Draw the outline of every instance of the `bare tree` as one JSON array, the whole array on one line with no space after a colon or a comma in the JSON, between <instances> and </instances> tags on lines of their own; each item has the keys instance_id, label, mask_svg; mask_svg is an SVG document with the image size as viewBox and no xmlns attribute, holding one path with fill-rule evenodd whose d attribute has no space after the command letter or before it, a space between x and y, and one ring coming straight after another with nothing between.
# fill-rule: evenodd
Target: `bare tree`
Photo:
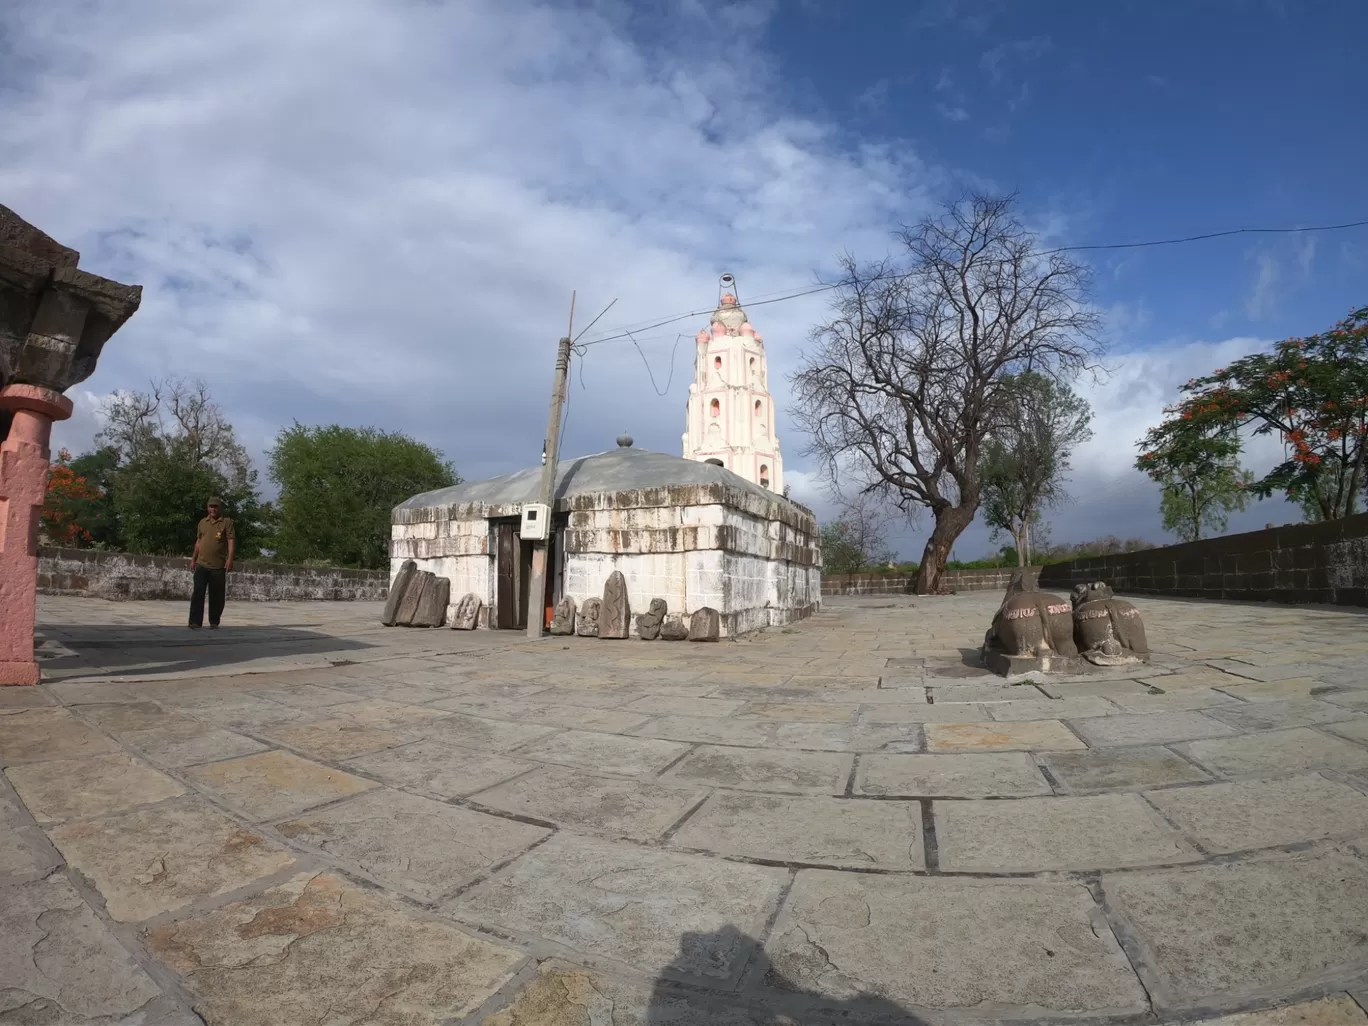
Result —
<instances>
[{"instance_id":1,"label":"bare tree","mask_svg":"<svg viewBox=\"0 0 1368 1026\"><path fill-rule=\"evenodd\" d=\"M189 467L207 465L219 473L233 486L247 485L251 472L251 461L246 449L236 440L234 429L221 408L211 399L208 387L203 381L188 382L175 377L153 382L149 393L120 391L107 398L101 410L103 426L96 443L114 448L126 464L155 451L168 455Z\"/></svg>"},{"instance_id":2,"label":"bare tree","mask_svg":"<svg viewBox=\"0 0 1368 1026\"><path fill-rule=\"evenodd\" d=\"M972 520L981 498L980 471L985 440L1004 415L1012 391L1002 378L1029 370L1063 382L1077 375L1101 353L1095 334L1098 318L1085 302L1090 281L1088 269L1059 253L1043 253L1013 213L1014 198L975 196L950 205L942 216L901 231L905 263L889 260L866 267L847 254L832 320L816 328L794 380L798 421L811 436L806 453L819 459L830 481L849 469L866 476L907 511L924 505L935 518L914 585L919 595L936 591L953 543Z\"/></svg>"}]
</instances>

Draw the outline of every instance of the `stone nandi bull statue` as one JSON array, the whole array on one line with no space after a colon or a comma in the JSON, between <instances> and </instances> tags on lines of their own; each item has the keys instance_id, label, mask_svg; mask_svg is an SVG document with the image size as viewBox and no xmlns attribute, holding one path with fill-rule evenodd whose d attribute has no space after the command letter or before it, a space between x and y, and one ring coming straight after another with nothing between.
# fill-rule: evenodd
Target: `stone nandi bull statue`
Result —
<instances>
[{"instance_id":1,"label":"stone nandi bull statue","mask_svg":"<svg viewBox=\"0 0 1368 1026\"><path fill-rule=\"evenodd\" d=\"M1048 672L1079 667L1079 656L1093 664L1107 666L1149 661L1148 650L1142 622L1133 604L1114 598L1110 588L1101 581L1076 586L1069 600L1039 590L1033 570L1016 571L985 638L982 654L985 666L1004 675L1033 671Z\"/></svg>"}]
</instances>

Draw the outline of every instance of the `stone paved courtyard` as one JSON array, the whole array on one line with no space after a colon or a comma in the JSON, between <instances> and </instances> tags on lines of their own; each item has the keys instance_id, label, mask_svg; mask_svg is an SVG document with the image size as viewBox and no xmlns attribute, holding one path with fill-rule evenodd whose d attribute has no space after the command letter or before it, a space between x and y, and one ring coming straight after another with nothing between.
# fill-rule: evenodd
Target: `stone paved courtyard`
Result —
<instances>
[{"instance_id":1,"label":"stone paved courtyard","mask_svg":"<svg viewBox=\"0 0 1368 1026\"><path fill-rule=\"evenodd\" d=\"M808 622L717 646L380 628L376 605L230 605L222 631L187 632L182 605L44 599L39 610L47 684L0 691L0 1022L322 1026L478 1022L493 1026L1022 1022L1182 1022L1213 1017L1223 1026L1368 1024L1368 618L1358 611L1137 599L1157 654L1151 667L1011 685L969 666L1000 595L833 600Z\"/></svg>"}]
</instances>

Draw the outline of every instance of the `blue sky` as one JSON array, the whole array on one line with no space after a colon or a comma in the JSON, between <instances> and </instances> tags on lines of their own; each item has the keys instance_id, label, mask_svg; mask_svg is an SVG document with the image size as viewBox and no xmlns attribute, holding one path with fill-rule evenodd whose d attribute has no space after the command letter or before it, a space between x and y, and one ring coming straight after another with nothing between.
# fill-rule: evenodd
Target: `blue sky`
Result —
<instances>
[{"instance_id":1,"label":"blue sky","mask_svg":"<svg viewBox=\"0 0 1368 1026\"><path fill-rule=\"evenodd\" d=\"M308 0L300 2L10 0L0 17L0 93L0 200L83 253L83 267L146 286L144 307L111 343L57 440L79 450L95 435L102 398L168 373L204 377L255 453L289 422L367 424L408 432L439 447L472 479L532 465L539 459L552 361L572 288L586 317L619 300L591 335L712 306L721 272L736 274L743 299L800 287L831 273L841 251L871 260L891 252L890 231L968 186L1019 191L1023 216L1049 246L1137 241L1242 227L1323 224L1368 218L1361 49L1368 7L1331 2L1073 3L595 2ZM1071 503L1050 516L1056 541L1113 533L1162 541L1155 487L1131 469L1133 445L1184 380L1284 336L1319 331L1368 299L1368 228L1309 236L1239 236L1180 246L1090 254L1110 346L1109 377L1078 384L1096 408L1096 437L1076 454ZM696 316L637 336L658 382L672 384L658 397L636 350L622 342L594 347L575 368L565 452L600 451L624 428L650 449L679 452ZM767 341L787 469L797 497L826 513L833 508L786 415L786 378L828 299L819 295L754 309L752 318ZM1262 502L1234 521L1244 528L1296 518L1281 502ZM963 558L994 547L977 523L956 547ZM903 554L918 555L929 520L898 531ZM1256 471L1279 454L1267 441L1248 453Z\"/></svg>"}]
</instances>

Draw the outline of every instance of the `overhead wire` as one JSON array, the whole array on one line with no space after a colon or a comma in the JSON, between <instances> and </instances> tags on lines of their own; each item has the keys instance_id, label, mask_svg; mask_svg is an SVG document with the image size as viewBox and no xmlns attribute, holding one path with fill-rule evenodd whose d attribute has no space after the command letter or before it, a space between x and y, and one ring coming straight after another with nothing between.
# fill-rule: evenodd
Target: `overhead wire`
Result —
<instances>
[{"instance_id":1,"label":"overhead wire","mask_svg":"<svg viewBox=\"0 0 1368 1026\"><path fill-rule=\"evenodd\" d=\"M1058 247L1040 251L1039 255L1050 255L1066 252L1099 251L1144 248L1187 243L1243 234L1291 234L1340 230L1368 226L1368 219L1337 224L1287 228L1241 228L1167 239L1125 243L1079 245ZM642 332L711 313L713 309L700 309L672 316L631 329L619 329L614 333L580 343L582 348L624 339L636 340L634 336ZM809 287L797 287L783 292L770 294L772 298L753 300L744 304L748 308L784 302L838 288L847 283L843 281L821 282ZM897 276L896 272L872 277L874 281Z\"/></svg>"}]
</instances>

